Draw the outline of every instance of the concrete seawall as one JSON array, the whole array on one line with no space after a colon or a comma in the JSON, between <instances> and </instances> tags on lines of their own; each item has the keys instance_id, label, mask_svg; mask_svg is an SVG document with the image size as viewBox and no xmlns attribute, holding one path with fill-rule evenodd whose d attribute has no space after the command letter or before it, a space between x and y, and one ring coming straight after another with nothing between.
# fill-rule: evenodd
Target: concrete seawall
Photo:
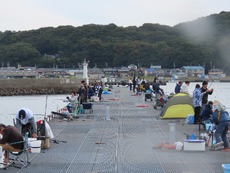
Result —
<instances>
[{"instance_id":1,"label":"concrete seawall","mask_svg":"<svg viewBox=\"0 0 230 173\"><path fill-rule=\"evenodd\" d=\"M69 93L73 90L77 90L78 86L79 86L82 79L68 79L62 78L60 79L4 79L0 80L0 96L22 95L30 95L49 94L64 94Z\"/></svg>"}]
</instances>

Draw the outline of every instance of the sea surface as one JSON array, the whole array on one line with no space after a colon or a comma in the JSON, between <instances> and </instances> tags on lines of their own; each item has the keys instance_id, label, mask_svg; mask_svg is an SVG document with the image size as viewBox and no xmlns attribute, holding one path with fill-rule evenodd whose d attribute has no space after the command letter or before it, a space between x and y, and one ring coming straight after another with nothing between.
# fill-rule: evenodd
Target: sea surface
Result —
<instances>
[{"instance_id":1,"label":"sea surface","mask_svg":"<svg viewBox=\"0 0 230 173\"><path fill-rule=\"evenodd\" d=\"M67 103L65 102L64 101L67 95L32 95L30 96L6 96L0 97L0 123L3 123L7 125L9 124L13 124L13 119L15 116L16 112L20 110L21 107L26 107L30 108L33 112L36 120L43 119L45 115L50 115L52 111L56 111L66 106ZM210 101L216 100L218 100L221 102L226 106L228 111L230 111L230 83L214 82L209 82L209 89L213 88L214 90L213 94L208 96ZM167 83L167 85L163 85L161 86L167 95L174 92L174 89L176 85L175 81L170 83ZM189 91L192 96L193 92L197 83L190 83L189 87ZM127 88L127 93L129 90L129 88ZM116 88L116 86L113 87Z\"/></svg>"},{"instance_id":2,"label":"sea surface","mask_svg":"<svg viewBox=\"0 0 230 173\"><path fill-rule=\"evenodd\" d=\"M36 120L44 119L45 114L46 115L50 115L52 111L56 111L66 106L67 103L63 101L65 100L67 95L32 95L30 96L4 96L0 97L0 123L3 123L7 125L12 125L13 123L13 117L14 119L16 114L22 107L26 107L32 110L33 113Z\"/></svg>"},{"instance_id":3,"label":"sea surface","mask_svg":"<svg viewBox=\"0 0 230 173\"><path fill-rule=\"evenodd\" d=\"M208 96L208 100L211 101L217 100L224 104L229 112L230 110L230 83L220 82L210 82L208 83L208 87L209 89L213 88L214 90L212 94ZM167 85L165 86L161 86L163 90L167 93L165 94L171 94L169 93L174 92L174 89L176 85L176 83L167 83ZM189 86L189 92L191 96L193 92L195 88L196 83L197 84L201 84L199 85L202 86L202 83L200 82L191 82Z\"/></svg>"}]
</instances>

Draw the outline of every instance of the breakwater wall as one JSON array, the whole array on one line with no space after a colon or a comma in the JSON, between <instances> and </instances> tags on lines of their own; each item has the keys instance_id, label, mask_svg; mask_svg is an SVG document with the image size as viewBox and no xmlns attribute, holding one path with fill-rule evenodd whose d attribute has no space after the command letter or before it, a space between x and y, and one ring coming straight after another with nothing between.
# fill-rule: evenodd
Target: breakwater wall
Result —
<instances>
[{"instance_id":1,"label":"breakwater wall","mask_svg":"<svg viewBox=\"0 0 230 173\"><path fill-rule=\"evenodd\" d=\"M82 79L67 79L63 78L57 79L50 79L44 78L46 79L1 79L0 82L0 96L24 95L32 95L53 94L68 94L73 90L77 90L79 86Z\"/></svg>"}]
</instances>

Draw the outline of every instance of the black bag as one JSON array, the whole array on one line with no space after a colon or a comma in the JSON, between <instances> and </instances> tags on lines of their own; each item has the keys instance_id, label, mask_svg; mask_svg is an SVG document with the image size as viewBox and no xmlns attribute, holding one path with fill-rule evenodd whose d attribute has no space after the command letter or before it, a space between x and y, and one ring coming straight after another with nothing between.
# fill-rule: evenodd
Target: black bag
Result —
<instances>
[{"instance_id":1,"label":"black bag","mask_svg":"<svg viewBox=\"0 0 230 173\"><path fill-rule=\"evenodd\" d=\"M37 124L37 132L38 136L45 136L45 121L44 120L40 122L42 123Z\"/></svg>"}]
</instances>

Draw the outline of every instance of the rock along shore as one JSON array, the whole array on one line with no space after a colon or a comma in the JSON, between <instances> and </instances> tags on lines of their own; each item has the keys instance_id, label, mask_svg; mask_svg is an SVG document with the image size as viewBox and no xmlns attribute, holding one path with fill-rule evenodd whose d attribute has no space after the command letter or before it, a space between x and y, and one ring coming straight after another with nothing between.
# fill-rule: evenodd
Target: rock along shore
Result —
<instances>
[{"instance_id":1,"label":"rock along shore","mask_svg":"<svg viewBox=\"0 0 230 173\"><path fill-rule=\"evenodd\" d=\"M54 94L68 94L72 91L74 90L76 91L82 79L4 79L0 80L0 96L4 96L23 95L35 95Z\"/></svg>"}]
</instances>

